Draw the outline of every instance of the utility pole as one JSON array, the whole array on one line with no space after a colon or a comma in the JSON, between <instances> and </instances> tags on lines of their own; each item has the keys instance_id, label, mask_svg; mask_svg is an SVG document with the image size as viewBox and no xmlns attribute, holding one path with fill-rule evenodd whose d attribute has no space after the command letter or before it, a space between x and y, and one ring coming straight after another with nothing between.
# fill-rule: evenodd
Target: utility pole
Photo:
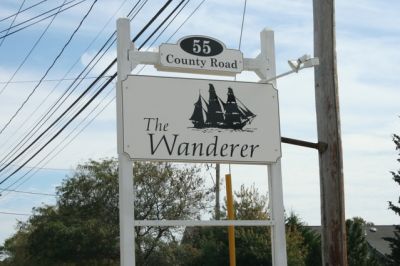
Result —
<instances>
[{"instance_id":1,"label":"utility pole","mask_svg":"<svg viewBox=\"0 0 400 266\"><path fill-rule=\"evenodd\" d=\"M314 28L314 56L318 57L320 61L320 65L315 67L315 93L318 135L318 142L325 145L320 145L319 153L321 209L322 262L324 266L347 266L347 257L345 223L342 149L340 128L339 105L337 71L336 62L334 6L335 0L313 0Z\"/></svg>"}]
</instances>

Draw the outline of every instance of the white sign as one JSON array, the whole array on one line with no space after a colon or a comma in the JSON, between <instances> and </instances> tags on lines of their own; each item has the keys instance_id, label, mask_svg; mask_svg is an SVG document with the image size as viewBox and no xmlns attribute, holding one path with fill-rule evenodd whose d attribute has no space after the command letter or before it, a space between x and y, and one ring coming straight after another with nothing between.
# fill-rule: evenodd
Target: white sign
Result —
<instances>
[{"instance_id":1,"label":"white sign","mask_svg":"<svg viewBox=\"0 0 400 266\"><path fill-rule=\"evenodd\" d=\"M276 162L281 156L281 145L278 106L278 91L268 84L192 79L140 76L131 75L122 83L123 93L123 132L124 150L132 160L145 160L191 162L215 162L261 164Z\"/></svg>"},{"instance_id":2,"label":"white sign","mask_svg":"<svg viewBox=\"0 0 400 266\"><path fill-rule=\"evenodd\" d=\"M215 39L204 36L189 36L178 41L178 44L163 44L159 46L160 61L160 65L155 67L159 70L175 71L184 72L209 74L216 75L225 75L232 76L243 71L243 55L239 50L227 49L223 43Z\"/></svg>"}]
</instances>

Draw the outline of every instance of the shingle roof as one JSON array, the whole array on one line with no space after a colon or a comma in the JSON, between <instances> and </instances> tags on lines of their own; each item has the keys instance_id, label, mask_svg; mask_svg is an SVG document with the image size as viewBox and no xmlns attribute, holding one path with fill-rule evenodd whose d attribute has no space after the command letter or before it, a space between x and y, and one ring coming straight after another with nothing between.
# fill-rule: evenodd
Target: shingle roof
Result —
<instances>
[{"instance_id":1,"label":"shingle roof","mask_svg":"<svg viewBox=\"0 0 400 266\"><path fill-rule=\"evenodd\" d=\"M368 226L365 231L366 240L367 240L371 247L378 251L380 253L384 255L392 253L391 252L391 248L390 250L389 242L383 239L385 237L394 237L395 226L393 225L375 225L373 226ZM320 233L320 226L310 226L308 227ZM376 230L372 229L375 228Z\"/></svg>"}]
</instances>

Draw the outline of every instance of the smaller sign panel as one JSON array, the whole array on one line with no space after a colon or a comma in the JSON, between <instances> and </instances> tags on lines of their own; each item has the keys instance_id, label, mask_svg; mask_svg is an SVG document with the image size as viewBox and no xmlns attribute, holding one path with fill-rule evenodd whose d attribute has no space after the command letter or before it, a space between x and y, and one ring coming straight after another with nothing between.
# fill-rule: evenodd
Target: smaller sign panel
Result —
<instances>
[{"instance_id":1,"label":"smaller sign panel","mask_svg":"<svg viewBox=\"0 0 400 266\"><path fill-rule=\"evenodd\" d=\"M227 49L223 43L215 39L204 36L188 36L178 41L178 44L163 44L159 46L160 61L160 65L155 67L159 70L173 71L219 75L227 75L232 76L243 71L243 55L239 50Z\"/></svg>"},{"instance_id":2,"label":"smaller sign panel","mask_svg":"<svg viewBox=\"0 0 400 266\"><path fill-rule=\"evenodd\" d=\"M122 83L123 113L124 151L134 160L146 160L188 162L209 162L259 164L266 164L274 162L281 157L281 145L278 106L278 91L268 84L209 80L140 76L131 75Z\"/></svg>"}]
</instances>

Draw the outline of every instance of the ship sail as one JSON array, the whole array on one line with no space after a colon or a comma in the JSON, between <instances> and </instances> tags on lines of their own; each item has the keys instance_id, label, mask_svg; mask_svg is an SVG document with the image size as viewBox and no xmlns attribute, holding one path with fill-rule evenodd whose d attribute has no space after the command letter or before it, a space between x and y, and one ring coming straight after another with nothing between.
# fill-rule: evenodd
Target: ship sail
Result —
<instances>
[{"instance_id":1,"label":"ship sail","mask_svg":"<svg viewBox=\"0 0 400 266\"><path fill-rule=\"evenodd\" d=\"M204 125L203 109L202 104L202 99L200 93L197 101L194 105L195 107L192 115L190 118L195 127L203 127Z\"/></svg>"},{"instance_id":2,"label":"ship sail","mask_svg":"<svg viewBox=\"0 0 400 266\"><path fill-rule=\"evenodd\" d=\"M225 108L226 113L225 114L225 122L229 125L239 125L242 123L243 113L240 111L236 101L236 97L235 97L232 89L228 87L228 94L226 103Z\"/></svg>"},{"instance_id":3,"label":"ship sail","mask_svg":"<svg viewBox=\"0 0 400 266\"><path fill-rule=\"evenodd\" d=\"M209 98L208 102L199 94L198 100L195 102L193 114L190 118L195 128L210 128L237 129L242 129L247 124L249 124L256 115L251 111L237 98L235 96L232 88L228 87L227 101L225 102L217 95L213 84L209 84ZM204 119L203 111L204 112L206 119Z\"/></svg>"},{"instance_id":4,"label":"ship sail","mask_svg":"<svg viewBox=\"0 0 400 266\"><path fill-rule=\"evenodd\" d=\"M208 109L206 121L206 125L211 126L216 126L220 125L224 123L224 114L223 112L214 87L212 84L209 84L209 94Z\"/></svg>"}]
</instances>

